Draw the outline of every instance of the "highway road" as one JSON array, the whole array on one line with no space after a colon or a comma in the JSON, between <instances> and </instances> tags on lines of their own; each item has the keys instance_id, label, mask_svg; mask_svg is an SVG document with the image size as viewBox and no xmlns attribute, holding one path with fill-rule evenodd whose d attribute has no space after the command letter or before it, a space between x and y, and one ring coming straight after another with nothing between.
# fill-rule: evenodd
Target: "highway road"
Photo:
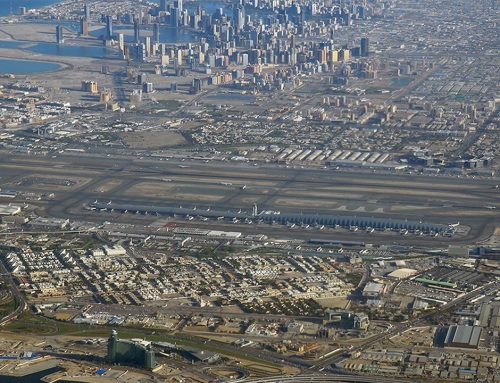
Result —
<instances>
[{"instance_id":1,"label":"highway road","mask_svg":"<svg viewBox=\"0 0 500 383\"><path fill-rule=\"evenodd\" d=\"M12 295L16 300L18 304L15 310L11 313L0 319L0 327L1 327L13 320L17 319L27 308L26 300L23 294L15 283L11 275L6 268L2 260L0 258L0 275L4 280L9 287Z\"/></svg>"},{"instance_id":2,"label":"highway road","mask_svg":"<svg viewBox=\"0 0 500 383\"><path fill-rule=\"evenodd\" d=\"M290 377L283 376L270 378L256 379L248 379L243 381L246 383L303 383L316 382L320 383L335 382L349 383L353 382L362 383L388 383L417 382L413 379L395 379L380 377L375 377L347 375L337 375L318 374L314 375L301 375Z\"/></svg>"}]
</instances>

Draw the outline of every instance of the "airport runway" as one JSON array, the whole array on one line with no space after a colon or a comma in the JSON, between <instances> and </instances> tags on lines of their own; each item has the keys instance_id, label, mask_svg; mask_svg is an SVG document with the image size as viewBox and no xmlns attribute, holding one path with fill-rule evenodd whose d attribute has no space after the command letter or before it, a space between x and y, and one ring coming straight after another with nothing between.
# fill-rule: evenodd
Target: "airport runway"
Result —
<instances>
[{"instance_id":1,"label":"airport runway","mask_svg":"<svg viewBox=\"0 0 500 383\"><path fill-rule=\"evenodd\" d=\"M12 189L29 192L55 193L55 199L39 206L50 216L97 222L110 221L109 214L84 211L83 206L97 199L123 203L210 208L251 211L254 202L260 209L294 213L332 214L403 219L445 224L459 222L472 228L466 235L454 238L404 238L405 243L475 242L487 238L500 223L500 191L494 187L500 181L492 178L459 178L402 174L377 173L323 169L284 168L273 165L252 166L248 163L165 160L131 157L125 158L103 157L80 153L59 155L55 158L24 155L13 155L0 152L0 186L3 190ZM332 234L293 231L268 225L229 225L233 231L274 233L295 238L321 238ZM124 216L113 219L124 222L128 220L150 222L153 217ZM53 180L74 180L74 186L53 185ZM387 237L373 234L368 242L387 241ZM215 226L228 226L217 222L203 222ZM360 233L352 233L354 240L359 240ZM388 241L403 240L396 236ZM192 227L200 222L190 222ZM44 179L52 180L44 185ZM350 232L341 236L351 236Z\"/></svg>"}]
</instances>

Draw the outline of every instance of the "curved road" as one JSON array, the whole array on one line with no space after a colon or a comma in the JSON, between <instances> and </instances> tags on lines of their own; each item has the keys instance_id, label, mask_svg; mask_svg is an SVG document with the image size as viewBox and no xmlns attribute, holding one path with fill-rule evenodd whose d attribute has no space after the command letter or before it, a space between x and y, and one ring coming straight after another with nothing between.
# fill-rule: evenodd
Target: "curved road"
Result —
<instances>
[{"instance_id":1,"label":"curved road","mask_svg":"<svg viewBox=\"0 0 500 383\"><path fill-rule=\"evenodd\" d=\"M24 296L15 283L11 275L8 271L3 263L3 261L0 257L0 271L1 275L5 281L9 286L13 297L18 303L18 305L14 311L6 316L0 319L0 327L3 326L11 321L16 319L23 313L27 306Z\"/></svg>"}]
</instances>

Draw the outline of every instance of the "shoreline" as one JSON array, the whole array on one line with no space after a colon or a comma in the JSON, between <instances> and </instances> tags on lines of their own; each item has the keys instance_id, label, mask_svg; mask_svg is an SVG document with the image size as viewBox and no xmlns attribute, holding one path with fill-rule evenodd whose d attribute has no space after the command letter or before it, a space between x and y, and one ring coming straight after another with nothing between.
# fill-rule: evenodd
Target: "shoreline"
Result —
<instances>
[{"instance_id":1,"label":"shoreline","mask_svg":"<svg viewBox=\"0 0 500 383\"><path fill-rule=\"evenodd\" d=\"M19 2L13 1L12 8L12 13L10 13L10 9L7 8L8 13L0 13L0 19L5 18L20 16L18 13L20 7L24 6L28 9L41 9L49 6L53 6L55 4L63 2L65 0L49 0L42 2L45 4L41 4L34 7L31 7L26 4L26 2Z\"/></svg>"},{"instance_id":2,"label":"shoreline","mask_svg":"<svg viewBox=\"0 0 500 383\"><path fill-rule=\"evenodd\" d=\"M65 70L72 68L71 64L48 60L44 60L21 58L16 58L7 56L3 56L0 52L0 67L2 62L21 62L32 63L33 65L42 64L48 64L57 65L59 68L52 70L46 70L27 72L19 73L11 72L7 70L0 71L4 76L10 75L21 76L35 75L40 74L53 73Z\"/></svg>"}]
</instances>

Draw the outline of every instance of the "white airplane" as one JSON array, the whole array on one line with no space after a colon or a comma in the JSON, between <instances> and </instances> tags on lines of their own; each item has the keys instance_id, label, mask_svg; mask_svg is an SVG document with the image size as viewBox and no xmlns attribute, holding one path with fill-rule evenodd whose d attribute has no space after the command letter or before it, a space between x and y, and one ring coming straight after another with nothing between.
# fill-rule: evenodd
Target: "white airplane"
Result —
<instances>
[{"instance_id":1,"label":"white airplane","mask_svg":"<svg viewBox=\"0 0 500 383\"><path fill-rule=\"evenodd\" d=\"M232 186L232 183L228 182L220 182L221 185L226 186Z\"/></svg>"},{"instance_id":2,"label":"white airplane","mask_svg":"<svg viewBox=\"0 0 500 383\"><path fill-rule=\"evenodd\" d=\"M109 201L107 204L107 205L111 205L112 203L112 201Z\"/></svg>"},{"instance_id":3,"label":"white airplane","mask_svg":"<svg viewBox=\"0 0 500 383\"><path fill-rule=\"evenodd\" d=\"M456 224L449 224L449 227L458 227L460 224L459 220Z\"/></svg>"},{"instance_id":4,"label":"white airplane","mask_svg":"<svg viewBox=\"0 0 500 383\"><path fill-rule=\"evenodd\" d=\"M248 185L244 185L240 188L243 190L245 190L247 186Z\"/></svg>"}]
</instances>

